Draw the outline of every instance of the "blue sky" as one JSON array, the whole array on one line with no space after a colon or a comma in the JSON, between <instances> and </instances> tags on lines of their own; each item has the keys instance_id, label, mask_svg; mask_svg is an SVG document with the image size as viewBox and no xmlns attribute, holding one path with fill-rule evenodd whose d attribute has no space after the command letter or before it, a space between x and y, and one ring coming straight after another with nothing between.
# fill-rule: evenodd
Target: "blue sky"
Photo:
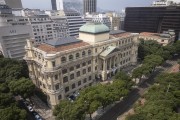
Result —
<instances>
[{"instance_id":1,"label":"blue sky","mask_svg":"<svg viewBox=\"0 0 180 120\"><path fill-rule=\"evenodd\" d=\"M120 11L124 8L130 6L128 7L135 6L150 6L150 4L155 0L97 0L98 2L98 7L103 8L101 9L111 10ZM22 1L24 8L34 8L47 9L51 9L51 0L22 0Z\"/></svg>"}]
</instances>

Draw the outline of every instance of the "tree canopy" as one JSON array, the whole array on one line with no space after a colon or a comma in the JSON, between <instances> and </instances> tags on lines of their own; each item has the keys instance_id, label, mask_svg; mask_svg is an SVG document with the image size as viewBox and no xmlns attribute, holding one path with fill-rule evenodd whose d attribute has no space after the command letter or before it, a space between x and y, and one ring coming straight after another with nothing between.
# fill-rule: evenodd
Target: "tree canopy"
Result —
<instances>
[{"instance_id":1,"label":"tree canopy","mask_svg":"<svg viewBox=\"0 0 180 120\"><path fill-rule=\"evenodd\" d=\"M10 81L16 79L21 79L19 78L24 77L28 78L28 71L26 63L23 61L18 61L13 59L5 58L0 58L0 82L2 83L6 81Z\"/></svg>"},{"instance_id":2,"label":"tree canopy","mask_svg":"<svg viewBox=\"0 0 180 120\"><path fill-rule=\"evenodd\" d=\"M149 55L153 55L152 54L160 56L165 60L166 60L172 57L173 54L179 51L180 54L180 49L177 47L180 47L180 42L178 42L172 45L163 46L159 44L158 43L157 41L149 40L145 40L141 39L140 42L138 50L138 57L142 60L144 60L145 57Z\"/></svg>"},{"instance_id":3,"label":"tree canopy","mask_svg":"<svg viewBox=\"0 0 180 120\"><path fill-rule=\"evenodd\" d=\"M32 81L26 78L20 78L22 79L12 81L9 83L9 87L11 92L15 94L19 94L25 98L26 98L33 95L33 94L35 87L35 86L32 82Z\"/></svg>"},{"instance_id":4,"label":"tree canopy","mask_svg":"<svg viewBox=\"0 0 180 120\"><path fill-rule=\"evenodd\" d=\"M18 61L13 59L5 58L0 57L0 118L3 120L26 120L27 118L26 119L27 114L26 111L21 108L20 107L18 103L17 101L16 103L14 96L18 94L19 95L21 95L26 98L26 97L30 97L33 93L35 87L32 82L28 78L28 69L26 63L23 61Z\"/></svg>"},{"instance_id":5,"label":"tree canopy","mask_svg":"<svg viewBox=\"0 0 180 120\"><path fill-rule=\"evenodd\" d=\"M180 73L170 73L172 74L167 73L163 73L156 78L156 83L158 83L152 86L152 87L148 89L148 92L143 96L145 100L145 102L143 106L141 103L137 103L135 107L135 114L126 118L126 120L168 120L179 120L180 118L180 116L176 113L175 109L180 105L179 99L180 101L180 90L179 92L180 84Z\"/></svg>"},{"instance_id":6,"label":"tree canopy","mask_svg":"<svg viewBox=\"0 0 180 120\"><path fill-rule=\"evenodd\" d=\"M89 114L91 119L92 116L90 115L93 113L100 107L104 108L116 101L119 101L121 97L125 97L129 92L129 90L133 84L134 83L129 84L130 79L131 78L124 73L122 71L118 73L117 74L114 78L114 82L111 84L102 85L100 84L93 86L89 87L85 89L80 92L80 95L75 102L71 102L67 100L60 101L60 103L55 107L54 111L54 115L55 115L57 119L72 120L84 120L86 114Z\"/></svg>"}]
</instances>

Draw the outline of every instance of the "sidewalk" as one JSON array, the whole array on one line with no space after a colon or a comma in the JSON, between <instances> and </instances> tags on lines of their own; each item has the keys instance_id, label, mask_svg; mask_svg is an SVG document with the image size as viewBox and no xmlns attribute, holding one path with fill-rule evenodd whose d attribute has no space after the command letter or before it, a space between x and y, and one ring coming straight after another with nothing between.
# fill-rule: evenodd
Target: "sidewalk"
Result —
<instances>
[{"instance_id":1,"label":"sidewalk","mask_svg":"<svg viewBox=\"0 0 180 120\"><path fill-rule=\"evenodd\" d=\"M55 120L55 118L52 114L52 112L51 108L50 108L43 102L35 95L32 97L31 98L32 102L33 100L34 106L33 107L35 111L39 113L42 118L46 120Z\"/></svg>"}]
</instances>

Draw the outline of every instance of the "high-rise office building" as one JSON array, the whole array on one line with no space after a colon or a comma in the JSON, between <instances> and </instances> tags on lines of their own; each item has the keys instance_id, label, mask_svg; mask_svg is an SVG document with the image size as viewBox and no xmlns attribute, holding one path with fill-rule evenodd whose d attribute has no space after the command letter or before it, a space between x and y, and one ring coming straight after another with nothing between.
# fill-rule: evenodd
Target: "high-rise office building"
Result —
<instances>
[{"instance_id":1,"label":"high-rise office building","mask_svg":"<svg viewBox=\"0 0 180 120\"><path fill-rule=\"evenodd\" d=\"M63 0L51 0L52 8L52 10L63 10L64 9L63 4Z\"/></svg>"},{"instance_id":2,"label":"high-rise office building","mask_svg":"<svg viewBox=\"0 0 180 120\"><path fill-rule=\"evenodd\" d=\"M170 29L176 30L175 31L177 40L180 35L180 6L166 6L164 7L130 7L126 8L125 26L124 24L124 26L126 31L133 32L155 32L161 33Z\"/></svg>"},{"instance_id":3,"label":"high-rise office building","mask_svg":"<svg viewBox=\"0 0 180 120\"><path fill-rule=\"evenodd\" d=\"M84 8L83 7L84 11L84 14L88 13L92 14L90 13L95 13L97 9L97 0L83 0L83 4Z\"/></svg>"},{"instance_id":4,"label":"high-rise office building","mask_svg":"<svg viewBox=\"0 0 180 120\"><path fill-rule=\"evenodd\" d=\"M6 5L0 5L0 50L4 57L9 58L17 59L19 60L23 59L23 58L25 54L25 50L24 48L26 44L26 39L31 39L32 37L32 32L31 27L28 21L28 18L20 16L13 16L12 11L13 10Z\"/></svg>"},{"instance_id":5,"label":"high-rise office building","mask_svg":"<svg viewBox=\"0 0 180 120\"><path fill-rule=\"evenodd\" d=\"M7 5L11 8L23 8L21 0L4 0L6 4Z\"/></svg>"}]
</instances>

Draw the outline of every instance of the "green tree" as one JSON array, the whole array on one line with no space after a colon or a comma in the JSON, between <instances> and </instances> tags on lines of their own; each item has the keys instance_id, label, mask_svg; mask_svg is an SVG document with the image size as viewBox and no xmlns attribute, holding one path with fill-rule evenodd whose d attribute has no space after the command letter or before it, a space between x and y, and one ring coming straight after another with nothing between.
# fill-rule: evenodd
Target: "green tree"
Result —
<instances>
[{"instance_id":1,"label":"green tree","mask_svg":"<svg viewBox=\"0 0 180 120\"><path fill-rule=\"evenodd\" d=\"M25 78L21 78L21 79L16 81L12 81L9 83L9 87L12 93L17 94L19 94L25 98L30 97L32 95L33 95L35 87L35 86L32 82L31 80Z\"/></svg>"},{"instance_id":2,"label":"green tree","mask_svg":"<svg viewBox=\"0 0 180 120\"><path fill-rule=\"evenodd\" d=\"M126 87L127 89L131 89L131 88L134 84L134 82L130 79L132 78L125 73L126 72L121 71L117 73L116 74L113 79L116 80L124 81L126 83Z\"/></svg>"},{"instance_id":3,"label":"green tree","mask_svg":"<svg viewBox=\"0 0 180 120\"><path fill-rule=\"evenodd\" d=\"M179 119L179 115L175 113L175 107L176 109L179 105L179 99L180 94L179 90L180 86L180 73L164 73L160 75L156 78L156 80L157 84L154 85L150 88L148 90L144 96L142 97L145 99L145 103L143 105L138 103L135 107L135 115L128 116L126 119L129 120L134 120L138 119L147 120L177 120Z\"/></svg>"},{"instance_id":4,"label":"green tree","mask_svg":"<svg viewBox=\"0 0 180 120\"><path fill-rule=\"evenodd\" d=\"M7 83L4 83L0 84L0 93L9 93L9 89L7 85L5 84Z\"/></svg>"},{"instance_id":5,"label":"green tree","mask_svg":"<svg viewBox=\"0 0 180 120\"><path fill-rule=\"evenodd\" d=\"M1 120L26 120L27 118L26 119L27 114L25 110L22 110L15 106L11 106L9 107L8 107L4 109L0 109L0 116Z\"/></svg>"},{"instance_id":6,"label":"green tree","mask_svg":"<svg viewBox=\"0 0 180 120\"><path fill-rule=\"evenodd\" d=\"M69 117L71 112L70 112L72 108L73 110L72 106L72 103L71 102L66 100L62 100L61 102L60 100L60 104L54 107L56 108L54 109L53 113L56 117L57 115L57 119L70 120Z\"/></svg>"},{"instance_id":7,"label":"green tree","mask_svg":"<svg viewBox=\"0 0 180 120\"><path fill-rule=\"evenodd\" d=\"M0 58L0 83L1 83L13 80L20 79L22 77L26 77L27 79L28 75L27 66L25 62L19 61L13 59L5 58Z\"/></svg>"},{"instance_id":8,"label":"green tree","mask_svg":"<svg viewBox=\"0 0 180 120\"><path fill-rule=\"evenodd\" d=\"M14 104L15 102L13 98L11 93L0 93L0 109L5 108L11 106L11 104Z\"/></svg>"},{"instance_id":9,"label":"green tree","mask_svg":"<svg viewBox=\"0 0 180 120\"><path fill-rule=\"evenodd\" d=\"M177 43L174 43L173 47L174 46L176 50L176 54L177 52L179 55L180 51L180 41L179 40L175 42Z\"/></svg>"},{"instance_id":10,"label":"green tree","mask_svg":"<svg viewBox=\"0 0 180 120\"><path fill-rule=\"evenodd\" d=\"M162 47L160 44L159 45L157 41L149 40L142 40L144 39L140 40L140 42L138 50L138 57L142 60L148 55L154 54L158 52Z\"/></svg>"},{"instance_id":11,"label":"green tree","mask_svg":"<svg viewBox=\"0 0 180 120\"><path fill-rule=\"evenodd\" d=\"M162 64L164 61L164 59L160 56L152 54L153 55L150 55L146 56L143 62L143 63L147 65L152 66L153 70L158 66Z\"/></svg>"}]
</instances>

